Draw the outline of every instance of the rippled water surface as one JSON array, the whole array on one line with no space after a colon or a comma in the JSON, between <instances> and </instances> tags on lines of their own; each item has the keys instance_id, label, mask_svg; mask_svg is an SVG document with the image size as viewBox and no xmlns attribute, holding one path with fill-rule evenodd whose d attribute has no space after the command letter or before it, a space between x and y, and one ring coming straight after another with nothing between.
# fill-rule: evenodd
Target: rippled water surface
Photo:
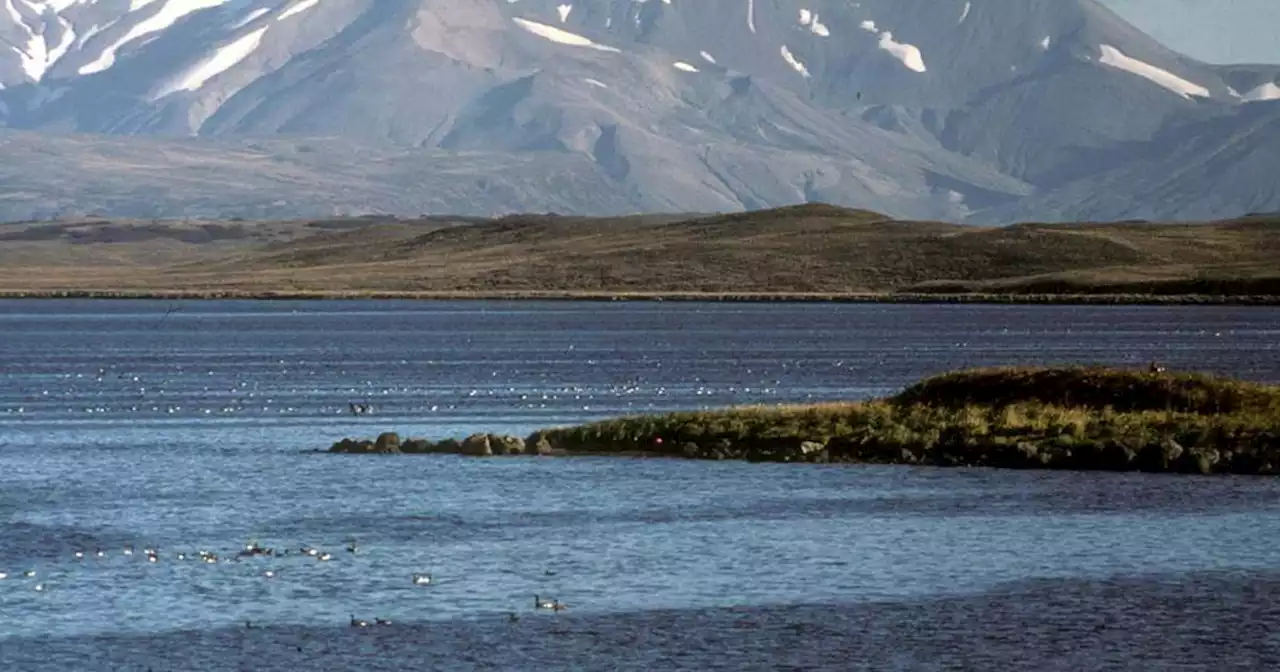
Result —
<instances>
[{"instance_id":1,"label":"rippled water surface","mask_svg":"<svg viewBox=\"0 0 1280 672\"><path fill-rule=\"evenodd\" d=\"M610 458L472 460L448 456L339 456L305 453L344 436L370 436L382 430L440 438L480 430L516 433L621 414L737 404L859 398L886 394L933 372L984 364L1086 362L1137 365L1150 361L1280 383L1280 311L1271 309L563 303L0 301L0 573L0 667L7 669L198 669L317 665L371 669L572 667L594 669L900 668L905 669L1258 669L1280 665L1280 489L1272 480L804 465L761 465ZM251 539L293 554L211 564L177 558L206 548L228 560ZM534 610L534 594L561 599L569 609L556 614ZM394 623L365 630L348 628L351 615ZM299 552L305 545L333 554L326 563ZM351 402L373 404L373 415L352 416ZM413 586L414 572L431 572L435 585Z\"/></svg>"}]
</instances>

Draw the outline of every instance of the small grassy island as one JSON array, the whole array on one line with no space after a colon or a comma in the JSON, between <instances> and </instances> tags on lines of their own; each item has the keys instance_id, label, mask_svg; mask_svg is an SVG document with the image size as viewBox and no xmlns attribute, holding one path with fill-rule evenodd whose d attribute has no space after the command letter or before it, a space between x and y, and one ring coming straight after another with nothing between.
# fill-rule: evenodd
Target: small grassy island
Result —
<instances>
[{"instance_id":1,"label":"small grassy island","mask_svg":"<svg viewBox=\"0 0 1280 672\"><path fill-rule=\"evenodd\" d=\"M448 453L468 455L636 455L716 460L739 459L761 462L842 463L1266 475L1280 474L1280 387L1205 375L1081 367L984 369L947 374L920 382L889 398L869 401L795 406L762 406L620 418L573 427L540 430L525 438L484 434L436 443L423 439L400 440L396 434L383 434L375 441L342 440L329 449L339 453Z\"/></svg>"}]
</instances>

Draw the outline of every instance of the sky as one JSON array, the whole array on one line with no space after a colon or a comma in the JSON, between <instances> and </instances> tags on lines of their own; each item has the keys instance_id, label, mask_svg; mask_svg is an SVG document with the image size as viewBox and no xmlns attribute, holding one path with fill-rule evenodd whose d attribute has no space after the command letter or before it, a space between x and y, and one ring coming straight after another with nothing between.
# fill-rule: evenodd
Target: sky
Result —
<instances>
[{"instance_id":1,"label":"sky","mask_svg":"<svg viewBox=\"0 0 1280 672\"><path fill-rule=\"evenodd\" d=\"M1170 48L1210 63L1280 63L1280 0L1098 0L1129 21Z\"/></svg>"}]
</instances>

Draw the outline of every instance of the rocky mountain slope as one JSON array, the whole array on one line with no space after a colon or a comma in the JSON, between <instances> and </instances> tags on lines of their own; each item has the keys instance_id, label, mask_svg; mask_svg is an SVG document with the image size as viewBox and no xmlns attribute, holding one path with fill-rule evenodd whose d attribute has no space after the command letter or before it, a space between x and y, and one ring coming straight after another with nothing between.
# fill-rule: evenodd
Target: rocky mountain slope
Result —
<instances>
[{"instance_id":1,"label":"rocky mountain slope","mask_svg":"<svg viewBox=\"0 0 1280 672\"><path fill-rule=\"evenodd\" d=\"M1172 217L1216 217L1280 208L1274 178L1280 134L1265 132L1280 103L1280 67L1205 65L1167 49L1090 0L391 0L0 0L0 152L0 218L49 217L96 211L132 216L215 215L278 217L370 212L451 212L474 214L551 210L592 214L644 211L731 211L810 201L840 203L904 217L972 221L1133 217L1150 212ZM1239 161L1227 161L1220 144L1234 145Z\"/></svg>"}]
</instances>

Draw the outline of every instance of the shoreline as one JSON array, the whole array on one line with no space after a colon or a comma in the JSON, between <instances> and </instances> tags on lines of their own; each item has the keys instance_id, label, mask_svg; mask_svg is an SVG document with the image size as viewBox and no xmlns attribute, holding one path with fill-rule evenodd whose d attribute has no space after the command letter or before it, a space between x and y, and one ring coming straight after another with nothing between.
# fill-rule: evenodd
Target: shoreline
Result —
<instances>
[{"instance_id":1,"label":"shoreline","mask_svg":"<svg viewBox=\"0 0 1280 672\"><path fill-rule=\"evenodd\" d=\"M1164 306L1179 305L1252 306L1280 306L1280 295L1234 295L1130 294L1093 293L1079 294L986 293L916 293L880 292L858 293L783 292L545 291L398 291L358 290L198 290L186 289L140 290L80 289L66 290L24 290L0 289L0 299L19 300L91 299L106 300L221 300L276 301L400 300L413 301L556 301L608 302L625 301L656 302L793 303L901 304L1092 305Z\"/></svg>"},{"instance_id":2,"label":"shoreline","mask_svg":"<svg viewBox=\"0 0 1280 672\"><path fill-rule=\"evenodd\" d=\"M383 432L375 440L344 438L322 452L354 454L448 454L483 458L497 456L599 456L826 464L830 463L1057 470L1280 476L1280 386L1195 374L1167 374L1156 365L1145 371L1092 367L977 369L928 378L887 399L788 406L755 406L622 417L581 425L538 430L526 437L479 432L460 440L401 439L395 432Z\"/></svg>"}]
</instances>

